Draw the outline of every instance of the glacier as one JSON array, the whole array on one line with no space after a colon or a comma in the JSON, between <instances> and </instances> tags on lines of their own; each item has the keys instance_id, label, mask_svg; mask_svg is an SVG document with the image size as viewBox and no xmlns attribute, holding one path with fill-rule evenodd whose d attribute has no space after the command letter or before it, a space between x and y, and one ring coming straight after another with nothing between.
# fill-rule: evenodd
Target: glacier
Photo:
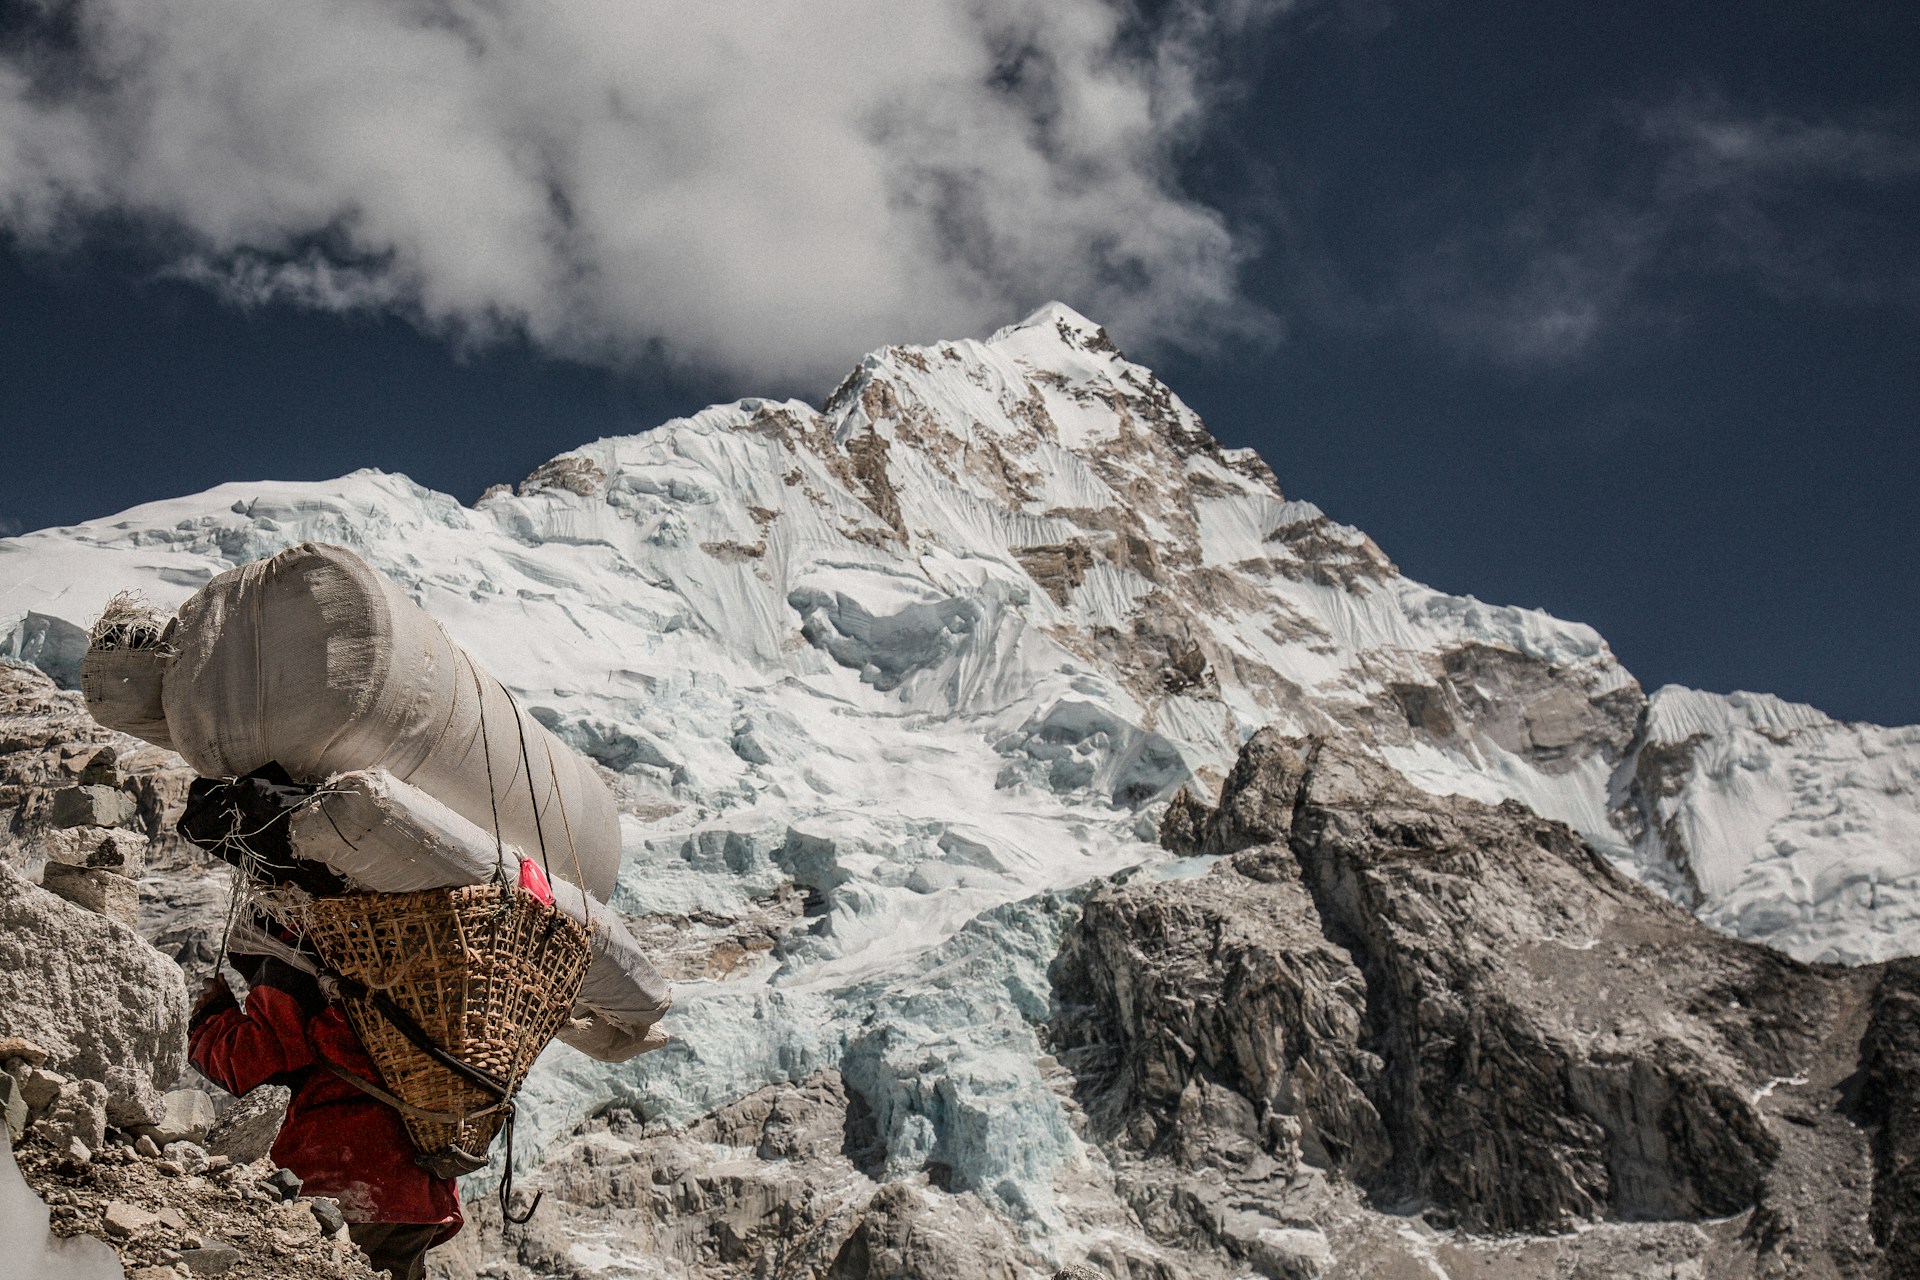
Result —
<instances>
[{"instance_id":1,"label":"glacier","mask_svg":"<svg viewBox=\"0 0 1920 1280\"><path fill-rule=\"evenodd\" d=\"M1055 303L988 338L884 349L867 356L823 405L745 398L630 436L592 441L471 504L371 469L326 482L236 482L77 525L0 539L0 652L69 682L89 623L122 590L170 609L218 572L308 540L346 544L400 583L549 727L606 769L622 805L623 866L612 906L685 946L668 1049L614 1068L551 1048L525 1089L521 1144L535 1151L611 1103L669 1122L832 1065L873 1107L892 1171L938 1166L1039 1237L1061 1230L1056 1198L1094 1159L1074 1135L1041 1066L1047 966L1083 886L1137 867L1190 875L1154 843L1160 809L1184 785L1210 796L1256 729L1350 737L1431 792L1519 802L1572 826L1628 873L1675 897L1714 927L1811 959L1857 963L1920 952L1920 729L1846 725L1773 698L1664 688L1648 697L1591 627L1433 590L1405 577L1366 535L1293 498L1252 451L1223 448L1173 392L1073 310Z\"/></svg>"}]
</instances>

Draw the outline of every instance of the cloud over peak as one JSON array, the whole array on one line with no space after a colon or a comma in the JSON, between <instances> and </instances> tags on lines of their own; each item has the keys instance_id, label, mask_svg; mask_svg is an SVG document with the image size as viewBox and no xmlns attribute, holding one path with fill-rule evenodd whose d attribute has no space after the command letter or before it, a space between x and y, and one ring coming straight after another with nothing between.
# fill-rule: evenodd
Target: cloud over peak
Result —
<instances>
[{"instance_id":1,"label":"cloud over peak","mask_svg":"<svg viewBox=\"0 0 1920 1280\"><path fill-rule=\"evenodd\" d=\"M518 333L557 355L617 364L649 353L726 373L771 378L822 377L873 344L981 331L1057 295L1125 333L1198 343L1263 322L1238 293L1235 273L1247 250L1219 213L1183 195L1174 174L1178 148L1207 114L1223 45L1277 4L1165 5L1149 26L1118 0L817 1L803 5L679 4L647 0L307 0L50 0L0 53L0 226L30 245L64 245L103 225L138 226L166 248L170 269L245 301L400 311L430 329L471 341Z\"/></svg>"}]
</instances>

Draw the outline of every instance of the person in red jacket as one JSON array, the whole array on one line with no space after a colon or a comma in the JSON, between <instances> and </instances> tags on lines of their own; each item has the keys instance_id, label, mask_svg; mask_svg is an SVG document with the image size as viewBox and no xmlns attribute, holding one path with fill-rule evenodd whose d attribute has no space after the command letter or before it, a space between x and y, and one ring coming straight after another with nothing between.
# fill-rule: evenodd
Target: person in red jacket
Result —
<instances>
[{"instance_id":1,"label":"person in red jacket","mask_svg":"<svg viewBox=\"0 0 1920 1280\"><path fill-rule=\"evenodd\" d=\"M426 1250L455 1236L464 1221L455 1182L431 1175L414 1162L415 1150L399 1114L327 1068L330 1063L363 1080L378 1081L378 1072L339 1008L325 1001L314 978L274 958L235 957L236 966L246 961L249 989L243 1010L222 978L210 978L188 1024L191 1061L205 1076L237 1096L265 1083L281 1084L293 1089L286 1119L270 1152L275 1162L302 1178L302 1193L338 1199L352 1239L368 1253L376 1270L386 1269L398 1280L424 1280Z\"/></svg>"}]
</instances>

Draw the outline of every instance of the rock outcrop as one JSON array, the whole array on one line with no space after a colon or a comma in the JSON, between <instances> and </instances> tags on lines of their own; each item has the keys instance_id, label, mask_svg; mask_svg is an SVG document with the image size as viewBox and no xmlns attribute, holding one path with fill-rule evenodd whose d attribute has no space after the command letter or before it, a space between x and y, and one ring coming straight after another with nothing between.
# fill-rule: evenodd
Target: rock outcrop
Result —
<instances>
[{"instance_id":1,"label":"rock outcrop","mask_svg":"<svg viewBox=\"0 0 1920 1280\"><path fill-rule=\"evenodd\" d=\"M1056 964L1055 1045L1075 1073L1094 1139L1112 1152L1123 1193L1156 1239L1225 1250L1268 1274L1318 1274L1325 1266L1261 1261L1276 1232L1325 1229L1334 1258L1378 1255L1331 1187L1351 1183L1373 1208L1414 1209L1468 1253L1482 1236L1555 1234L1606 1222L1623 1250L1691 1223L1678 1248L1708 1275L1901 1275L1898 1250L1912 1248L1914 1014L1910 975L1809 966L1719 935L1623 876L1569 830L1510 801L1497 807L1417 792L1376 760L1329 743L1259 734L1249 743L1214 810L1189 798L1173 811L1168 835L1220 860L1196 879L1114 884L1091 895ZM1879 1088L1866 1113L1850 1102L1871 1004L1876 1010L1867 1051ZM1498 1275L1555 1274L1515 1263Z\"/></svg>"},{"instance_id":2,"label":"rock outcrop","mask_svg":"<svg viewBox=\"0 0 1920 1280\"><path fill-rule=\"evenodd\" d=\"M1876 1128L1871 1221L1874 1237L1885 1252L1890 1275L1920 1277L1920 961L1904 960L1890 963L1875 997L1862 1063L1866 1084L1861 1110L1863 1121Z\"/></svg>"}]
</instances>

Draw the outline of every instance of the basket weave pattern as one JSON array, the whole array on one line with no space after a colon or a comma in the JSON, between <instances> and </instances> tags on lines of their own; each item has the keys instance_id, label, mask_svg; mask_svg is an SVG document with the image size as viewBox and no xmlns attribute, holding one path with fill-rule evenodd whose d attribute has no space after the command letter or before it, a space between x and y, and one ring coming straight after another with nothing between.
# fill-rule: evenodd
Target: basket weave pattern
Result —
<instances>
[{"instance_id":1,"label":"basket weave pattern","mask_svg":"<svg viewBox=\"0 0 1920 1280\"><path fill-rule=\"evenodd\" d=\"M312 900L305 911L308 936L329 968L387 995L445 1052L502 1080L513 1091L569 1014L590 960L587 933L580 925L519 889L480 885L400 894L358 894ZM423 1053L367 999L345 999L346 1015L390 1092L415 1107L437 1112L465 1113L489 1108L498 1100ZM427 1155L451 1146L482 1155L506 1119L503 1110L451 1125L402 1114L415 1146Z\"/></svg>"}]
</instances>

